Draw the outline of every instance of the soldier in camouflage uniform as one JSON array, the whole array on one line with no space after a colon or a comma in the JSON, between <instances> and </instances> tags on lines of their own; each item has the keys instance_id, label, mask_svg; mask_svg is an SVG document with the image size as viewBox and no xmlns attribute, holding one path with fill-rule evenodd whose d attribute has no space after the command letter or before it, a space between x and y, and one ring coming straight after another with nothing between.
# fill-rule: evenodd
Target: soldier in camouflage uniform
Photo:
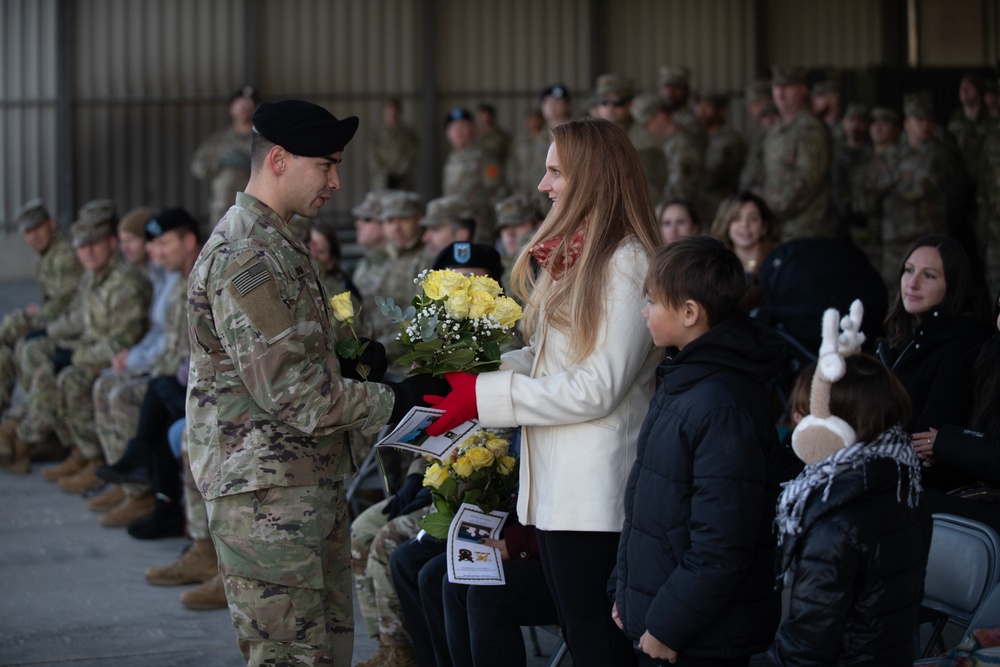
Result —
<instances>
[{"instance_id":1,"label":"soldier in camouflage uniform","mask_svg":"<svg viewBox=\"0 0 1000 667\"><path fill-rule=\"evenodd\" d=\"M572 118L571 99L569 90L565 85L557 83L548 87L541 92L539 110L542 117L542 125L535 131L527 130L523 136L519 137L514 147L514 165L511 170L511 184L515 191L527 193L543 206L543 211L547 211L552 202L536 188L545 171L545 161L551 140L550 129L568 121Z\"/></svg>"},{"instance_id":2,"label":"soldier in camouflage uniform","mask_svg":"<svg viewBox=\"0 0 1000 667\"><path fill-rule=\"evenodd\" d=\"M373 191L389 189L416 190L417 186L416 176L419 157L419 137L415 130L402 121L402 102L396 98L391 98L383 104L381 126L376 129L368 139L368 161L369 183Z\"/></svg>"},{"instance_id":3,"label":"soldier in camouflage uniform","mask_svg":"<svg viewBox=\"0 0 1000 667\"><path fill-rule=\"evenodd\" d=\"M739 181L747 156L747 147L743 137L727 125L728 101L725 96L716 94L700 95L696 105L696 112L708 135L708 144L705 154L705 184L706 212L713 215L723 199L737 192L739 188Z\"/></svg>"},{"instance_id":4,"label":"soldier in camouflage uniform","mask_svg":"<svg viewBox=\"0 0 1000 667\"><path fill-rule=\"evenodd\" d=\"M861 162L855 165L850 174L852 203L852 210L858 214L865 224L852 226L850 230L852 241L865 252L873 266L881 272L882 266L882 203L892 184L890 165L895 163L899 149L900 119L897 111L884 107L876 107L872 110L869 130L871 148ZM893 287L898 281L898 275L895 271L888 278L887 287Z\"/></svg>"},{"instance_id":5,"label":"soldier in camouflage uniform","mask_svg":"<svg viewBox=\"0 0 1000 667\"><path fill-rule=\"evenodd\" d=\"M510 134L496 124L496 110L493 105L486 103L481 103L476 107L474 118L476 129L475 144L494 157L501 169L501 177L506 179L507 167L508 163L511 158L512 140Z\"/></svg>"},{"instance_id":6,"label":"soldier in camouflage uniform","mask_svg":"<svg viewBox=\"0 0 1000 667\"><path fill-rule=\"evenodd\" d=\"M704 159L704 154L707 149L709 135L691 105L690 69L682 65L665 65L660 67L659 80L659 92L665 109L672 118L681 132L688 136L688 141L693 143Z\"/></svg>"},{"instance_id":7,"label":"soldier in camouflage uniform","mask_svg":"<svg viewBox=\"0 0 1000 667\"><path fill-rule=\"evenodd\" d=\"M740 190L755 191L760 191L763 185L763 149L764 139L769 128L765 121L766 115L765 111L774 107L770 82L766 80L758 80L747 86L744 93L748 119L750 123L745 136L747 148L746 162L740 177Z\"/></svg>"},{"instance_id":8,"label":"soldier in camouflage uniform","mask_svg":"<svg viewBox=\"0 0 1000 667\"><path fill-rule=\"evenodd\" d=\"M191 163L191 172L198 180L209 180L211 191L208 207L208 220L207 229L210 230L232 204L236 193L246 185L250 172L250 139L252 128L252 115L260 100L258 92L252 86L244 86L231 95L229 103L230 126L213 134L197 148Z\"/></svg>"},{"instance_id":9,"label":"soldier in camouflage uniform","mask_svg":"<svg viewBox=\"0 0 1000 667\"><path fill-rule=\"evenodd\" d=\"M632 109L633 117L654 137L660 142L667 169L667 177L661 192L654 201L667 199L682 198L695 203L699 210L704 207L704 152L699 149L692 133L682 130L671 113L663 105L662 98L653 92L641 93L633 102Z\"/></svg>"},{"instance_id":10,"label":"soldier in camouflage uniform","mask_svg":"<svg viewBox=\"0 0 1000 667\"><path fill-rule=\"evenodd\" d=\"M492 243L494 236L492 213L492 203L504 194L504 186L500 165L496 157L475 144L475 127L472 116L468 110L457 107L450 110L445 119L445 130L451 149L443 168L443 195L462 195L474 206L477 213L476 239L480 242Z\"/></svg>"},{"instance_id":11,"label":"soldier in camouflage uniform","mask_svg":"<svg viewBox=\"0 0 1000 667\"><path fill-rule=\"evenodd\" d=\"M23 452L40 443L54 431L64 445L72 447L72 453L63 466L47 469L42 475L51 480L59 479L62 489L77 491L98 484L92 470L102 461L93 423L92 386L100 371L109 366L116 353L135 344L146 330L151 285L137 268L127 263L116 251L114 204L107 200L95 200L81 208L79 220L71 227L72 241L78 258L86 270L78 291L76 308L47 324L45 336L28 341L18 348L20 376L25 379L24 386L29 399L22 414L16 415L16 446Z\"/></svg>"},{"instance_id":12,"label":"soldier in camouflage uniform","mask_svg":"<svg viewBox=\"0 0 1000 667\"><path fill-rule=\"evenodd\" d=\"M511 271L518 254L537 229L542 213L538 208L534 200L525 193L513 195L498 202L495 206L495 210L501 245L501 259L504 271L501 283L506 295L513 297L510 282Z\"/></svg>"},{"instance_id":13,"label":"soldier in camouflage uniform","mask_svg":"<svg viewBox=\"0 0 1000 667\"><path fill-rule=\"evenodd\" d=\"M988 284L993 295L1000 287L1000 120L991 119L980 157L980 180L977 192L978 202L978 216L976 233L977 243L983 256Z\"/></svg>"},{"instance_id":14,"label":"soldier in camouflage uniform","mask_svg":"<svg viewBox=\"0 0 1000 667\"><path fill-rule=\"evenodd\" d=\"M79 282L83 269L71 247L59 230L55 219L48 213L40 199L34 199L23 205L16 214L18 229L29 246L40 254L36 270L36 276L42 304L32 304L8 312L0 323L0 413L8 407L16 378L15 345L30 331L43 328L50 322L64 313L71 303ZM12 455L13 443L10 434L6 434L0 443L0 458L7 460Z\"/></svg>"},{"instance_id":15,"label":"soldier in camouflage uniform","mask_svg":"<svg viewBox=\"0 0 1000 667\"><path fill-rule=\"evenodd\" d=\"M988 111L983 102L983 95L985 88L985 82L982 77L974 73L966 73L961 79L959 93L961 107L953 112L947 126L948 133L953 137L962 157L966 173L974 180L978 179L981 153L990 124Z\"/></svg>"},{"instance_id":16,"label":"soldier in camouflage uniform","mask_svg":"<svg viewBox=\"0 0 1000 667\"><path fill-rule=\"evenodd\" d=\"M853 173L859 165L865 163L870 159L872 152L869 140L869 114L866 106L853 102L847 108L839 126L841 131L834 134L831 191L831 212L840 229L838 236L851 239L854 229L865 229L865 222L862 215L855 211L851 179Z\"/></svg>"},{"instance_id":17,"label":"soldier in camouflage uniform","mask_svg":"<svg viewBox=\"0 0 1000 667\"><path fill-rule=\"evenodd\" d=\"M471 242L475 228L475 214L469 202L463 196L455 195L431 200L427 205L427 212L420 222L420 226L423 230L421 238L428 259L435 258L441 250L456 241Z\"/></svg>"},{"instance_id":18,"label":"soldier in camouflage uniform","mask_svg":"<svg viewBox=\"0 0 1000 667\"><path fill-rule=\"evenodd\" d=\"M762 195L782 225L782 238L786 240L802 237L833 237L836 230L829 218L831 174L831 143L829 130L822 122L812 115L806 105L808 92L802 68L777 68L773 69L772 84L773 97L781 119L767 134L764 145L763 180Z\"/></svg>"},{"instance_id":19,"label":"soldier in camouflage uniform","mask_svg":"<svg viewBox=\"0 0 1000 667\"><path fill-rule=\"evenodd\" d=\"M340 184L337 168L344 147L358 129L356 117L339 121L323 108L297 99L262 104L254 114L252 178L205 245L190 277L188 319L192 350L186 419L189 457L194 478L206 502L209 524L230 609L243 657L252 665L349 665L354 644L346 497L343 481L353 471L345 434L356 429L371 436L414 404L416 395L440 393L441 387L421 376L393 386L344 379L340 374L326 294L319 281L307 247L288 230L287 222L294 213L313 219Z\"/></svg>"}]
</instances>

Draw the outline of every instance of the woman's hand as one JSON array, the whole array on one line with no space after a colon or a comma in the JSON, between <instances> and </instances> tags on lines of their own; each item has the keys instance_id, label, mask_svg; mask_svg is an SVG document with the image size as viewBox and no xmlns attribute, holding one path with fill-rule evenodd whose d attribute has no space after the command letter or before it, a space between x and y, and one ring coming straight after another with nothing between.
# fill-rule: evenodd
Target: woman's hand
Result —
<instances>
[{"instance_id":1,"label":"woman's hand","mask_svg":"<svg viewBox=\"0 0 1000 667\"><path fill-rule=\"evenodd\" d=\"M453 372L443 374L451 389L447 396L425 395L424 400L430 405L446 411L425 430L428 435L436 437L465 422L478 417L478 412L476 392L476 375L463 372Z\"/></svg>"},{"instance_id":2,"label":"woman's hand","mask_svg":"<svg viewBox=\"0 0 1000 667\"><path fill-rule=\"evenodd\" d=\"M654 659L665 660L672 664L676 663L678 655L677 652L666 646L650 634L647 629L640 638L638 646L645 653Z\"/></svg>"},{"instance_id":3,"label":"woman's hand","mask_svg":"<svg viewBox=\"0 0 1000 667\"><path fill-rule=\"evenodd\" d=\"M929 431L911 434L911 441L915 451L920 458L924 467L930 467L934 465L933 452L934 444L936 440L937 430L932 428Z\"/></svg>"},{"instance_id":4,"label":"woman's hand","mask_svg":"<svg viewBox=\"0 0 1000 667\"><path fill-rule=\"evenodd\" d=\"M617 602L613 603L612 611L611 615L613 620L620 630L624 631L623 624L619 616L617 609Z\"/></svg>"},{"instance_id":5,"label":"woman's hand","mask_svg":"<svg viewBox=\"0 0 1000 667\"><path fill-rule=\"evenodd\" d=\"M484 538L482 544L498 549L500 553L502 561L508 561L510 558L505 539L495 540Z\"/></svg>"}]
</instances>

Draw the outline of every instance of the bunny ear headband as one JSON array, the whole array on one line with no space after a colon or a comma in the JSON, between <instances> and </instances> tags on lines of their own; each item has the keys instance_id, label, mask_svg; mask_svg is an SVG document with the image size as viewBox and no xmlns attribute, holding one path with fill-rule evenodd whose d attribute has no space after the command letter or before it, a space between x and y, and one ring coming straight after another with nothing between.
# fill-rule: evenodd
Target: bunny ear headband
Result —
<instances>
[{"instance_id":1,"label":"bunny ear headband","mask_svg":"<svg viewBox=\"0 0 1000 667\"><path fill-rule=\"evenodd\" d=\"M797 456L807 464L815 463L854 443L856 436L854 429L842 419L831 414L830 409L831 385L842 378L846 369L845 357L857 354L865 340L865 336L860 330L863 314L863 306L860 300L855 300L850 307L849 313L842 318L837 310L832 308L825 311L823 318L822 340L815 372L812 379L810 401L810 414L804 417L792 433L792 447Z\"/></svg>"}]
</instances>

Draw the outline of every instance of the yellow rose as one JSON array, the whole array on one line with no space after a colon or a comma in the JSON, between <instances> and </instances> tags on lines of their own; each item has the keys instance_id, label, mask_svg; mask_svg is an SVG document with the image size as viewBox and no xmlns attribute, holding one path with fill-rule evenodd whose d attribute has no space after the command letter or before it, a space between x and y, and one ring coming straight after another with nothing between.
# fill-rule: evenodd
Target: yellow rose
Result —
<instances>
[{"instance_id":1,"label":"yellow rose","mask_svg":"<svg viewBox=\"0 0 1000 667\"><path fill-rule=\"evenodd\" d=\"M474 471L474 467L468 456L460 456L452 466L452 470L459 476L463 478L468 478Z\"/></svg>"},{"instance_id":2,"label":"yellow rose","mask_svg":"<svg viewBox=\"0 0 1000 667\"><path fill-rule=\"evenodd\" d=\"M334 318L339 322L343 322L352 323L355 314L350 292L346 291L329 298L328 302L333 311Z\"/></svg>"},{"instance_id":3,"label":"yellow rose","mask_svg":"<svg viewBox=\"0 0 1000 667\"><path fill-rule=\"evenodd\" d=\"M495 299L493 314L497 321L500 325L508 328L512 327L517 321L523 318L523 313L518 303L509 297L500 296Z\"/></svg>"},{"instance_id":4,"label":"yellow rose","mask_svg":"<svg viewBox=\"0 0 1000 667\"><path fill-rule=\"evenodd\" d=\"M445 308L449 317L456 320L466 319L469 315L470 311L470 300L468 291L460 291L452 292L445 303Z\"/></svg>"},{"instance_id":5,"label":"yellow rose","mask_svg":"<svg viewBox=\"0 0 1000 667\"><path fill-rule=\"evenodd\" d=\"M426 469L422 485L436 489L440 488L441 484L446 481L449 476L448 470L439 464L433 463Z\"/></svg>"},{"instance_id":6,"label":"yellow rose","mask_svg":"<svg viewBox=\"0 0 1000 667\"><path fill-rule=\"evenodd\" d=\"M499 459L506 455L508 451L508 441L499 438L491 437L484 445L496 459Z\"/></svg>"},{"instance_id":7,"label":"yellow rose","mask_svg":"<svg viewBox=\"0 0 1000 667\"><path fill-rule=\"evenodd\" d=\"M486 276L471 276L469 290L472 291L481 290L487 292L493 297L501 296L502 288L493 278Z\"/></svg>"},{"instance_id":8,"label":"yellow rose","mask_svg":"<svg viewBox=\"0 0 1000 667\"><path fill-rule=\"evenodd\" d=\"M506 455L498 460L497 469L498 473L505 476L510 474L514 469L516 465L516 458Z\"/></svg>"},{"instance_id":9,"label":"yellow rose","mask_svg":"<svg viewBox=\"0 0 1000 667\"><path fill-rule=\"evenodd\" d=\"M462 292L468 289L470 283L469 278L457 272L448 270L440 270L429 273L423 282L423 287L425 295L434 300L441 300L451 295L456 292Z\"/></svg>"},{"instance_id":10,"label":"yellow rose","mask_svg":"<svg viewBox=\"0 0 1000 667\"><path fill-rule=\"evenodd\" d=\"M465 452L465 456L470 462L475 470L479 470L491 466L494 461L494 456L487 447L478 446L470 449Z\"/></svg>"},{"instance_id":11,"label":"yellow rose","mask_svg":"<svg viewBox=\"0 0 1000 667\"><path fill-rule=\"evenodd\" d=\"M469 312L469 317L475 319L483 316L492 311L494 306L494 297L487 292L482 290L471 290L468 292L470 301Z\"/></svg>"}]
</instances>

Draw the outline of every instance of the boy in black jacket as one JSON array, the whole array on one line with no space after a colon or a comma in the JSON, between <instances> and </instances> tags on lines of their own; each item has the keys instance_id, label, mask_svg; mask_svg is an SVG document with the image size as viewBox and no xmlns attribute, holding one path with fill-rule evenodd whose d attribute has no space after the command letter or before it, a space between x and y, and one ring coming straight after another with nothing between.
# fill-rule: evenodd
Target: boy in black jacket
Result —
<instances>
[{"instance_id":1,"label":"boy in black jacket","mask_svg":"<svg viewBox=\"0 0 1000 667\"><path fill-rule=\"evenodd\" d=\"M744 272L738 258L715 238L689 237L660 249L652 260L645 286L649 301L643 312L656 345L667 349L667 357L658 370L661 381L639 436L637 458L626 486L625 517L616 566L608 586L615 599L613 615L620 628L637 643L641 665L668 661L681 666L746 666L751 655L768 647L778 623L781 604L774 590L774 541L771 530L778 488L776 467L778 444L766 383L779 372L784 344L773 331L743 314L739 307L745 288Z\"/></svg>"}]
</instances>

